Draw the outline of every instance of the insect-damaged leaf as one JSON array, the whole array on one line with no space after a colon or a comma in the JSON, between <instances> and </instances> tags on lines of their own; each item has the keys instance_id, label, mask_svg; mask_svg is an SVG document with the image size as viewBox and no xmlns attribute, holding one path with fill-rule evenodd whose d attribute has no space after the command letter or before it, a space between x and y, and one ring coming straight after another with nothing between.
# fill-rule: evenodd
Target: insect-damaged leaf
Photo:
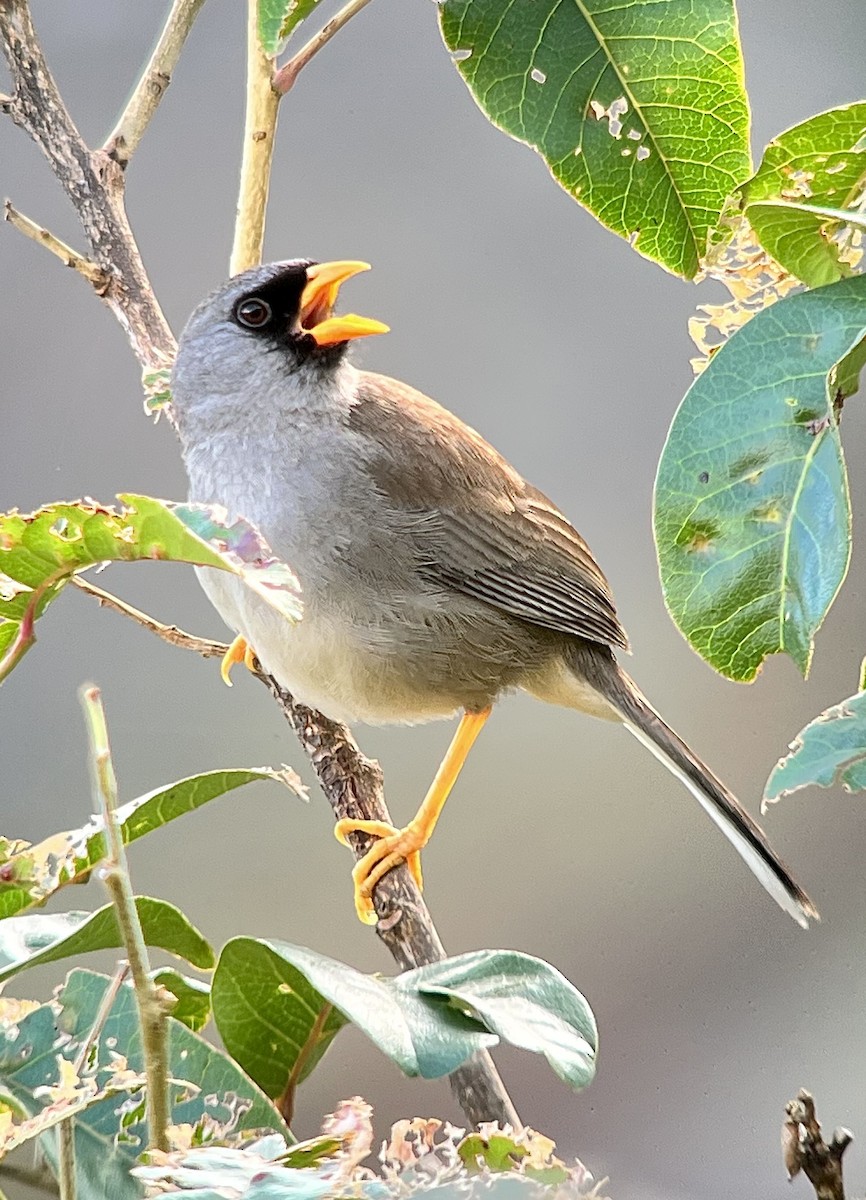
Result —
<instances>
[{"instance_id":1,"label":"insect-damaged leaf","mask_svg":"<svg viewBox=\"0 0 866 1200\"><path fill-rule=\"evenodd\" d=\"M258 0L258 31L262 47L266 54L273 57L281 53L294 30L317 6L320 0Z\"/></svg>"},{"instance_id":2,"label":"insect-damaged leaf","mask_svg":"<svg viewBox=\"0 0 866 1200\"><path fill-rule=\"evenodd\" d=\"M766 802L773 802L785 795L810 785L830 787L838 781L849 792L866 790L866 692L861 691L826 710L806 726L797 736L788 755L781 759L770 775L764 794Z\"/></svg>"},{"instance_id":3,"label":"insect-damaged leaf","mask_svg":"<svg viewBox=\"0 0 866 1200\"><path fill-rule=\"evenodd\" d=\"M859 277L785 298L756 315L716 353L685 397L673 421L659 466L655 497L655 531L664 597L674 620L696 650L719 672L742 682L753 679L767 655L784 651L791 655L804 674L808 671L815 635L842 582L848 566L850 510L838 419L839 395L829 381L835 366L861 341L866 331L866 278Z\"/></svg>"},{"instance_id":4,"label":"insect-damaged leaf","mask_svg":"<svg viewBox=\"0 0 866 1200\"><path fill-rule=\"evenodd\" d=\"M857 213L840 212L861 201L866 180L866 101L823 112L779 134L767 147L758 172L742 189L745 212L763 247L788 271L811 287L822 286L852 274L850 266L840 255L841 243L831 236L848 223L857 224Z\"/></svg>"},{"instance_id":5,"label":"insect-damaged leaf","mask_svg":"<svg viewBox=\"0 0 866 1200\"><path fill-rule=\"evenodd\" d=\"M123 507L117 509L100 506L90 501L52 504L26 516L14 511L0 515L0 681L8 675L34 641L33 624L76 571L107 561L164 560L217 568L235 574L291 622L301 618L300 584L288 566L275 558L255 527L240 517L229 521L225 511L217 506L177 504L137 495L120 495Z\"/></svg>"},{"instance_id":6,"label":"insect-damaged leaf","mask_svg":"<svg viewBox=\"0 0 866 1200\"><path fill-rule=\"evenodd\" d=\"M90 971L74 970L56 1001L36 1009L0 1038L0 1092L9 1096L19 1111L32 1116L42 1111L51 1099L40 1090L57 1084L59 1058L73 1063L92 1030L109 980ZM270 1129L288 1139L289 1135L272 1105L230 1058L170 1017L169 1072L171 1079L171 1120L174 1125L193 1125L193 1141L226 1136L245 1130ZM78 1200L140 1200L141 1186L128 1173L146 1146L144 1097L140 1087L125 1098L114 1093L74 1117ZM131 986L122 984L95 1045L96 1082L101 1086L120 1068L138 1075L143 1071L138 1014ZM48 1134L40 1143L50 1165L57 1170L56 1138ZM117 1053L126 1061L118 1065Z\"/></svg>"},{"instance_id":7,"label":"insect-damaged leaf","mask_svg":"<svg viewBox=\"0 0 866 1200\"><path fill-rule=\"evenodd\" d=\"M726 199L750 172L749 119L734 0L631 0L613 5L602 0L520 0L444 0L439 9L443 37L478 105L493 124L541 153L556 181L610 229L632 240L637 250L678 274L693 278Z\"/></svg>"},{"instance_id":8,"label":"insect-damaged leaf","mask_svg":"<svg viewBox=\"0 0 866 1200\"><path fill-rule=\"evenodd\" d=\"M107 855L107 849L102 818L96 815L82 828L55 834L35 846L0 839L0 918L12 916L42 902L61 887L73 881L82 879ZM272 780L293 787L292 773L264 768L251 768L207 772L178 781L119 806L118 815L124 842L129 843L167 824L171 821L242 785L259 780Z\"/></svg>"}]
</instances>

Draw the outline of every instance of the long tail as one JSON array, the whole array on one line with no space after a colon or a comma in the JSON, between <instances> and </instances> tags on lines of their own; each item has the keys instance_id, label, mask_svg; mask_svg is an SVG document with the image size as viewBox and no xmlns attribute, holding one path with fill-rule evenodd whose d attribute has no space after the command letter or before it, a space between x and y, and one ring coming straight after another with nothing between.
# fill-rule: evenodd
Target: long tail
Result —
<instances>
[{"instance_id":1,"label":"long tail","mask_svg":"<svg viewBox=\"0 0 866 1200\"><path fill-rule=\"evenodd\" d=\"M584 661L580 663L580 671L619 713L630 732L658 758L689 790L733 845L771 896L802 928L808 928L809 919L820 919L813 903L793 878L787 866L772 849L763 831L735 797L655 711L629 676L620 668L611 654L602 664L595 655L594 670Z\"/></svg>"}]
</instances>

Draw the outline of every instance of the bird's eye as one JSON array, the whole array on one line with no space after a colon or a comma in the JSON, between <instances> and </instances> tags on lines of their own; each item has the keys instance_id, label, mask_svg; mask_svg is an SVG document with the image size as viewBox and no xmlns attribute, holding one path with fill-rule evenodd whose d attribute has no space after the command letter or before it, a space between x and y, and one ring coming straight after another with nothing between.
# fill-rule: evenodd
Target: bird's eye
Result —
<instances>
[{"instance_id":1,"label":"bird's eye","mask_svg":"<svg viewBox=\"0 0 866 1200\"><path fill-rule=\"evenodd\" d=\"M272 310L269 304L260 298L249 298L239 302L235 309L235 318L240 325L250 329L261 329L272 320Z\"/></svg>"}]
</instances>

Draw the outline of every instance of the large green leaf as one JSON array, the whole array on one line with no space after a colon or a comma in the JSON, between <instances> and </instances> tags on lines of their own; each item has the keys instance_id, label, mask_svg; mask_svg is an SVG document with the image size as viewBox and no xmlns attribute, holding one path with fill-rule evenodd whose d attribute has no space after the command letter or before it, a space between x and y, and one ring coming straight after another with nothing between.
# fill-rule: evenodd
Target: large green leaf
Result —
<instances>
[{"instance_id":1,"label":"large green leaf","mask_svg":"<svg viewBox=\"0 0 866 1200\"><path fill-rule=\"evenodd\" d=\"M0 918L10 917L41 903L62 886L86 876L107 854L102 817L94 816L87 825L79 829L56 834L33 847L0 841ZM118 816L125 844L129 843L204 805L210 801L247 783L260 780L273 780L294 788L294 775L287 771L276 771L266 768L251 768L207 772L178 781L119 806Z\"/></svg>"},{"instance_id":2,"label":"large green leaf","mask_svg":"<svg viewBox=\"0 0 866 1200\"><path fill-rule=\"evenodd\" d=\"M0 921L0 983L28 968L73 956L123 945L113 904L109 904L93 912L70 912L58 914L32 914ZM209 969L214 965L215 957L211 946L178 908L164 901L147 897L136 897L135 902L146 944L164 949L202 969Z\"/></svg>"},{"instance_id":3,"label":"large green leaf","mask_svg":"<svg viewBox=\"0 0 866 1200\"><path fill-rule=\"evenodd\" d=\"M0 682L14 668L35 640L32 625L77 571L107 561L167 560L217 568L233 573L289 620L297 621L302 613L299 584L290 568L274 558L258 531L241 517L228 522L226 511L214 506L170 503L139 495L120 495L124 508L107 508L90 501L52 504L26 516L13 510L0 516Z\"/></svg>"},{"instance_id":4,"label":"large green leaf","mask_svg":"<svg viewBox=\"0 0 866 1200\"><path fill-rule=\"evenodd\" d=\"M845 576L849 557L849 497L838 422L839 394L827 385L830 373L866 333L866 278L858 277L784 299L756 315L719 350L686 395L674 419L659 465L655 497L655 533L665 599L673 619L697 651L719 672L739 681L752 680L768 654L789 652L805 675L810 663L814 637Z\"/></svg>"},{"instance_id":5,"label":"large green leaf","mask_svg":"<svg viewBox=\"0 0 866 1200\"><path fill-rule=\"evenodd\" d=\"M790 753L779 761L769 777L764 793L765 801L772 802L789 793L810 785L830 787L838 781L848 791L866 790L866 692L861 691L826 710L802 730L792 744Z\"/></svg>"},{"instance_id":6,"label":"large green leaf","mask_svg":"<svg viewBox=\"0 0 866 1200\"><path fill-rule=\"evenodd\" d=\"M445 0L440 6L441 31L460 71L485 115L498 127L540 152L556 180L607 227L631 240L637 250L680 275L693 278L726 199L750 172L749 119L734 0L565 0Z\"/></svg>"},{"instance_id":7,"label":"large green leaf","mask_svg":"<svg viewBox=\"0 0 866 1200\"><path fill-rule=\"evenodd\" d=\"M544 961L518 952L485 950L466 954L420 968L394 980L398 989L402 983L424 995L444 997L508 1043L543 1055L557 1075L575 1089L585 1087L594 1076L598 1036L595 1020L587 1001L559 971Z\"/></svg>"},{"instance_id":8,"label":"large green leaf","mask_svg":"<svg viewBox=\"0 0 866 1200\"><path fill-rule=\"evenodd\" d=\"M320 0L258 0L258 31L263 50L270 56L276 56L281 53L294 30L317 6Z\"/></svg>"},{"instance_id":9,"label":"large green leaf","mask_svg":"<svg viewBox=\"0 0 866 1200\"><path fill-rule=\"evenodd\" d=\"M757 173L742 189L746 215L765 249L787 270L811 287L824 285L850 275L850 268L839 256L839 244L830 236L848 222L844 210L860 202L866 181L866 101L823 112L779 134L768 146Z\"/></svg>"},{"instance_id":10,"label":"large green leaf","mask_svg":"<svg viewBox=\"0 0 866 1200\"><path fill-rule=\"evenodd\" d=\"M93 1029L99 1006L109 981L103 976L86 971L72 971L56 1003L42 1006L0 1037L0 1093L6 1093L23 1112L34 1115L48 1104L48 1097L38 1089L55 1086L58 1078L58 1056L73 1062ZM270 1102L227 1056L174 1020L170 1018L169 1063L173 1084L172 1122L193 1125L201 1135L225 1136L244 1130L264 1128L287 1134ZM75 1118L75 1133L78 1200L139 1200L140 1188L128 1173L147 1143L141 1092L121 1105L116 1097L100 1101ZM96 1078L115 1073L117 1065L111 1054L121 1054L132 1072L143 1071L137 1010L131 986L123 985L119 991L96 1044ZM52 1135L41 1140L49 1163L56 1169L56 1145Z\"/></svg>"},{"instance_id":11,"label":"large green leaf","mask_svg":"<svg viewBox=\"0 0 866 1200\"><path fill-rule=\"evenodd\" d=\"M342 963L299 946L257 939L235 938L224 947L213 979L212 998L214 1021L229 1052L271 1097L280 1095L307 1075L343 1024L352 1020L404 1073L433 1079L451 1073L480 1049L496 1044L500 1038L545 1055L559 1075L574 1087L583 1087L593 1075L596 1040L594 1019L583 997L557 971L538 960L516 952L482 951L458 957L392 978L365 975Z\"/></svg>"}]
</instances>

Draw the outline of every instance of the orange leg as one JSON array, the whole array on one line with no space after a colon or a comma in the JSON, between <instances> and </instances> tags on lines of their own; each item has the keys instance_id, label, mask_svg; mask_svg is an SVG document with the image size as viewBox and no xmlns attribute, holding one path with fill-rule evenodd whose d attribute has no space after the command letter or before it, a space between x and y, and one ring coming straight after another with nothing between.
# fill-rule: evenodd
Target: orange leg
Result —
<instances>
[{"instance_id":1,"label":"orange leg","mask_svg":"<svg viewBox=\"0 0 866 1200\"><path fill-rule=\"evenodd\" d=\"M340 820L335 827L335 837L348 846L348 835L354 831L373 835L378 839L357 863L352 872L356 913L364 924L375 924L377 919L371 893L385 874L402 861L406 862L418 886L422 886L420 851L428 842L446 801L473 744L491 712L489 708L479 713L464 713L447 752L425 797L414 818L402 830L384 822L349 819Z\"/></svg>"},{"instance_id":2,"label":"orange leg","mask_svg":"<svg viewBox=\"0 0 866 1200\"><path fill-rule=\"evenodd\" d=\"M238 635L231 644L221 662L220 673L224 683L231 688L230 671L235 664L243 661L249 670L255 672L256 654L242 636Z\"/></svg>"}]
</instances>

